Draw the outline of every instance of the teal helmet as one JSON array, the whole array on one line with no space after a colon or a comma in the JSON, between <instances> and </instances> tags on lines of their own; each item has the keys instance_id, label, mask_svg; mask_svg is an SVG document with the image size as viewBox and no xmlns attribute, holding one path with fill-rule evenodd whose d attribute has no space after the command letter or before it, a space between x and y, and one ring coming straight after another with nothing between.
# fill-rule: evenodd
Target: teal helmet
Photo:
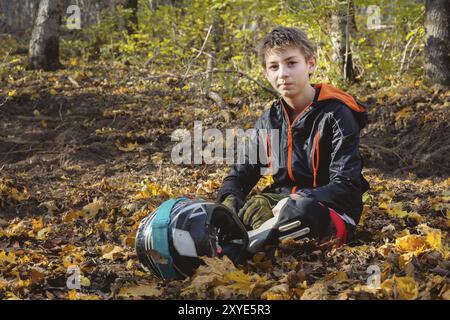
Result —
<instances>
[{"instance_id":1,"label":"teal helmet","mask_svg":"<svg viewBox=\"0 0 450 320\"><path fill-rule=\"evenodd\" d=\"M235 263L239 263L245 257L248 240L247 231L236 214L221 204L200 199L190 199L184 198L171 199L164 202L148 216L141 221L137 231L135 245L138 258L143 267L158 277L164 279L180 279L192 275L201 263L200 256L215 257L227 256Z\"/></svg>"}]
</instances>

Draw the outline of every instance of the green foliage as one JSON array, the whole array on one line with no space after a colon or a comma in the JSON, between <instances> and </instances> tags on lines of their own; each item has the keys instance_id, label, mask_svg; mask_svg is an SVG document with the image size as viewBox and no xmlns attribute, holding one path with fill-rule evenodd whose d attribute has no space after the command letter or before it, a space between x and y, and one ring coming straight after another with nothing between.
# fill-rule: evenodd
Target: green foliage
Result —
<instances>
[{"instance_id":1,"label":"green foliage","mask_svg":"<svg viewBox=\"0 0 450 320\"><path fill-rule=\"evenodd\" d=\"M391 84L399 84L404 82L405 78L420 79L422 74L423 56L422 58L423 47L424 29L423 25L424 9L423 3L410 0L382 1L368 1L356 0L355 5L361 10L356 16L356 22L359 27L352 46L353 53L361 79L371 82L375 87ZM381 15L379 28L369 28L370 13L368 14L370 5L377 5Z\"/></svg>"},{"instance_id":2,"label":"green foliage","mask_svg":"<svg viewBox=\"0 0 450 320\"><path fill-rule=\"evenodd\" d=\"M194 75L205 71L209 59L207 54L199 54L210 27L214 28L206 42L203 53L216 52L216 67L220 70L239 70L254 78L265 81L255 49L259 40L276 25L295 26L305 30L317 46L318 66L312 82L324 81L344 85L339 67L332 60L332 44L330 36L330 14L336 9L329 1L321 0L296 1L292 0L278 1L263 0L259 1L241 0L199 0L183 1L180 6L160 5L154 13L151 9L147 1L139 1L138 22L134 34L128 35L125 26L131 12L120 7L116 8L115 12L102 12L101 24L83 30L81 39L66 42L65 46L78 48L82 57L87 60L94 59L115 60L141 66L150 59L155 58L152 67L157 67L158 71L184 74L189 68L189 74ZM352 33L350 43L358 80L367 81L373 87L399 83L405 78L420 79L422 73L423 21L424 5L413 0L382 1L378 0L355 0L356 31ZM261 89L248 79L237 79L238 75L231 73L221 74L216 72L213 81L215 86L231 96L247 94ZM370 29L368 22L374 15L368 10L371 5L379 9L381 26ZM199 86L206 86L205 82L199 81Z\"/></svg>"}]
</instances>

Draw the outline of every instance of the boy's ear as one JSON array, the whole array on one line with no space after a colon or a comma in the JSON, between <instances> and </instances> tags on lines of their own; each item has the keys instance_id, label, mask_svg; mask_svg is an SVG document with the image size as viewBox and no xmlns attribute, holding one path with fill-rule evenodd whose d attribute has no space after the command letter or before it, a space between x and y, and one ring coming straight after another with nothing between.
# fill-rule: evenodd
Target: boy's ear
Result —
<instances>
[{"instance_id":1,"label":"boy's ear","mask_svg":"<svg viewBox=\"0 0 450 320\"><path fill-rule=\"evenodd\" d=\"M315 55L313 55L309 60L307 64L308 64L308 71L310 75L313 74L317 66L317 60Z\"/></svg>"}]
</instances>

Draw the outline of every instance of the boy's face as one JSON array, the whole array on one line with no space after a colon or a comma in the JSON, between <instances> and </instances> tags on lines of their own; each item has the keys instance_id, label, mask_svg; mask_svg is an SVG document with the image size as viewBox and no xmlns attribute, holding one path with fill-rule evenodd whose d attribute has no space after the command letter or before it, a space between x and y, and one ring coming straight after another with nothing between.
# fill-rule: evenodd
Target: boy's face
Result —
<instances>
[{"instance_id":1,"label":"boy's face","mask_svg":"<svg viewBox=\"0 0 450 320\"><path fill-rule=\"evenodd\" d=\"M303 94L305 87L309 85L309 74L313 72L316 66L316 60L313 56L309 61L305 61L305 57L298 48L289 47L281 50L270 50L266 55L266 66L265 73L267 78L275 90L279 92L282 97L293 99Z\"/></svg>"}]
</instances>

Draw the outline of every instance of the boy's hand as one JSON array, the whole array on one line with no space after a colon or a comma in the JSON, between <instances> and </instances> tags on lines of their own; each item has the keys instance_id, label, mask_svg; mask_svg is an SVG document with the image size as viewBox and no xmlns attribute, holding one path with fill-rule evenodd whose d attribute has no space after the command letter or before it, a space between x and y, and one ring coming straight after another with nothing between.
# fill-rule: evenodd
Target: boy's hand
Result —
<instances>
[{"instance_id":1,"label":"boy's hand","mask_svg":"<svg viewBox=\"0 0 450 320\"><path fill-rule=\"evenodd\" d=\"M254 196L249 200L239 212L238 215L243 222L245 226L249 227L254 230L258 228L266 221L273 217L272 208L282 199L288 195L282 194L262 193Z\"/></svg>"},{"instance_id":2,"label":"boy's hand","mask_svg":"<svg viewBox=\"0 0 450 320\"><path fill-rule=\"evenodd\" d=\"M244 202L235 196L231 194L230 194L225 197L225 199L220 203L225 206L237 214L244 204Z\"/></svg>"}]
</instances>

